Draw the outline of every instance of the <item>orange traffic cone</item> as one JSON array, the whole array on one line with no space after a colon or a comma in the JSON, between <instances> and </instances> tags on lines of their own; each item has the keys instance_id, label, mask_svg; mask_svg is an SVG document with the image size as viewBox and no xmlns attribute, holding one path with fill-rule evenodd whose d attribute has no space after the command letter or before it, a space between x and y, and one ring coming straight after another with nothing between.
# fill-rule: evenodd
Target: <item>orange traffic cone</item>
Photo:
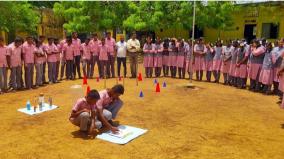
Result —
<instances>
[{"instance_id":1,"label":"orange traffic cone","mask_svg":"<svg viewBox=\"0 0 284 159\"><path fill-rule=\"evenodd\" d=\"M160 86L158 82L156 85L156 92L160 92Z\"/></svg>"},{"instance_id":2,"label":"orange traffic cone","mask_svg":"<svg viewBox=\"0 0 284 159\"><path fill-rule=\"evenodd\" d=\"M87 85L87 78L84 74L83 81L83 85Z\"/></svg>"},{"instance_id":3,"label":"orange traffic cone","mask_svg":"<svg viewBox=\"0 0 284 159\"><path fill-rule=\"evenodd\" d=\"M97 76L96 81L99 82L99 77L98 78Z\"/></svg>"},{"instance_id":4,"label":"orange traffic cone","mask_svg":"<svg viewBox=\"0 0 284 159\"><path fill-rule=\"evenodd\" d=\"M121 75L120 77L119 75L119 81L123 80L122 79Z\"/></svg>"},{"instance_id":5,"label":"orange traffic cone","mask_svg":"<svg viewBox=\"0 0 284 159\"><path fill-rule=\"evenodd\" d=\"M90 86L87 86L86 93L86 97L90 91Z\"/></svg>"},{"instance_id":6,"label":"orange traffic cone","mask_svg":"<svg viewBox=\"0 0 284 159\"><path fill-rule=\"evenodd\" d=\"M142 74L140 72L138 76L138 81L142 81Z\"/></svg>"}]
</instances>

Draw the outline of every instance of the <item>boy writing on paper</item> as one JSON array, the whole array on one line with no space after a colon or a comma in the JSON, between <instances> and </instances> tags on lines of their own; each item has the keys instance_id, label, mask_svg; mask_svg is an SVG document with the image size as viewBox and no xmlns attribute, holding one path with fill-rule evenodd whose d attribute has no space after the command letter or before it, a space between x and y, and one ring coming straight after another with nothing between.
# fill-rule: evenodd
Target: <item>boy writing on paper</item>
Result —
<instances>
[{"instance_id":1,"label":"boy writing on paper","mask_svg":"<svg viewBox=\"0 0 284 159\"><path fill-rule=\"evenodd\" d=\"M101 124L114 133L118 132L119 130L115 125L112 120L116 118L117 114L121 108L123 104L119 97L124 94L124 87L120 84L114 86L110 89L106 89L99 92L100 96L100 98L97 102L96 104L96 108L97 116L99 121L97 121L98 123L101 122Z\"/></svg>"}]
</instances>

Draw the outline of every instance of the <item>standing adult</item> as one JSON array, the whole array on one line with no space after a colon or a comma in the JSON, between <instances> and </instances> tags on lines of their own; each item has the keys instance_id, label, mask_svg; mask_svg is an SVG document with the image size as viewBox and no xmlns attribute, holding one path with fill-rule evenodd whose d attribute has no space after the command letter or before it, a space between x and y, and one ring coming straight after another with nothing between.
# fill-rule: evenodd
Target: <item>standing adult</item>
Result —
<instances>
[{"instance_id":1,"label":"standing adult","mask_svg":"<svg viewBox=\"0 0 284 159\"><path fill-rule=\"evenodd\" d=\"M124 76L125 78L127 73L126 60L127 45L126 42L124 40L124 36L121 36L120 39L120 41L116 43L117 55L117 67L118 77L120 77L120 72L121 64L123 64L124 70Z\"/></svg>"},{"instance_id":2,"label":"standing adult","mask_svg":"<svg viewBox=\"0 0 284 159\"><path fill-rule=\"evenodd\" d=\"M127 41L127 48L129 55L130 59L130 63L131 73L132 74L131 78L136 78L137 74L138 57L138 53L140 49L140 43L138 39L136 39L136 33L132 33L131 37L132 38Z\"/></svg>"},{"instance_id":3,"label":"standing adult","mask_svg":"<svg viewBox=\"0 0 284 159\"><path fill-rule=\"evenodd\" d=\"M108 61L107 69L107 73L109 77L115 78L115 68L114 70L115 56L116 56L115 53L115 47L116 43L114 38L111 37L111 33L109 32L107 32L107 38L105 39L105 43L108 48L109 48Z\"/></svg>"},{"instance_id":4,"label":"standing adult","mask_svg":"<svg viewBox=\"0 0 284 159\"><path fill-rule=\"evenodd\" d=\"M81 41L78 37L78 36L77 32L73 32L72 35L72 41L74 52L74 61L75 59L74 66L74 70L73 68L74 74L74 78L76 78L76 69L78 74L79 79L83 78L81 76L80 68L81 52Z\"/></svg>"}]
</instances>

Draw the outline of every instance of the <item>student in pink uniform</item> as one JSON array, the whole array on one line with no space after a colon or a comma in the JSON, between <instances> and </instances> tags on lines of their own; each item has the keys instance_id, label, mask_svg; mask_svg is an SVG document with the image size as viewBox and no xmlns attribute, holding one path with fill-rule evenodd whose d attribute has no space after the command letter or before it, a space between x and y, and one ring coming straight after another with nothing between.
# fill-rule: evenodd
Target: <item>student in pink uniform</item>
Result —
<instances>
[{"instance_id":1,"label":"student in pink uniform","mask_svg":"<svg viewBox=\"0 0 284 159\"><path fill-rule=\"evenodd\" d=\"M206 46L205 61L205 62L206 78L207 82L211 82L211 75L213 67L213 65L214 51L210 43L207 43Z\"/></svg>"},{"instance_id":2,"label":"student in pink uniform","mask_svg":"<svg viewBox=\"0 0 284 159\"><path fill-rule=\"evenodd\" d=\"M238 52L237 53L237 60L235 72L235 76L237 79L237 87L241 89L245 89L246 87L247 70L247 62L249 53L248 55L247 51L249 50L246 50L245 45L243 42L241 43L240 44L240 48Z\"/></svg>"},{"instance_id":3,"label":"student in pink uniform","mask_svg":"<svg viewBox=\"0 0 284 159\"><path fill-rule=\"evenodd\" d=\"M25 83L26 89L32 89L33 85L34 67L34 53L35 47L33 39L31 36L29 36L25 39L27 40L26 43L23 44L23 50L22 50L25 68Z\"/></svg>"},{"instance_id":4,"label":"student in pink uniform","mask_svg":"<svg viewBox=\"0 0 284 159\"><path fill-rule=\"evenodd\" d=\"M220 75L221 66L222 62L221 56L223 53L224 52L221 41L217 41L216 46L214 48L213 66L212 68L215 81L213 82L218 83L219 83Z\"/></svg>"},{"instance_id":5,"label":"student in pink uniform","mask_svg":"<svg viewBox=\"0 0 284 159\"><path fill-rule=\"evenodd\" d=\"M48 84L48 82L46 82L46 75L45 77L46 71L47 59L46 55L42 57L43 63L43 69L42 67L43 71L42 78L43 84ZM46 37L42 35L40 36L39 36L38 40L42 48L45 48L46 46L46 44L44 42L46 38Z\"/></svg>"},{"instance_id":6,"label":"student in pink uniform","mask_svg":"<svg viewBox=\"0 0 284 159\"><path fill-rule=\"evenodd\" d=\"M168 77L169 73L169 49L168 51L169 45L169 40L170 39L166 38L163 43L163 56L162 54L163 58L162 56L163 66L163 73L164 77Z\"/></svg>"},{"instance_id":7,"label":"student in pink uniform","mask_svg":"<svg viewBox=\"0 0 284 159\"><path fill-rule=\"evenodd\" d=\"M178 74L178 75L180 79L184 79L185 78L185 74L186 60L186 49L184 41L181 41L178 46L177 62Z\"/></svg>"},{"instance_id":8,"label":"student in pink uniform","mask_svg":"<svg viewBox=\"0 0 284 159\"><path fill-rule=\"evenodd\" d=\"M11 71L10 78L12 90L13 91L17 90L22 89L23 86L21 82L22 78L22 41L21 39L17 37L14 41L14 43L10 44L8 48L8 53L10 61L10 64L9 64Z\"/></svg>"},{"instance_id":9,"label":"student in pink uniform","mask_svg":"<svg viewBox=\"0 0 284 159\"><path fill-rule=\"evenodd\" d=\"M259 78L259 83L260 81L263 85L263 87L262 92L268 95L269 94L271 93L271 87L273 83L273 66L272 53L272 45L270 42L266 44L266 51L262 66L262 67Z\"/></svg>"},{"instance_id":10,"label":"student in pink uniform","mask_svg":"<svg viewBox=\"0 0 284 159\"><path fill-rule=\"evenodd\" d=\"M60 53L59 52L58 48L57 47L54 43L54 38L48 38L48 45L46 45L45 49L47 56L48 68L48 72L49 84L56 83L57 83L56 74L56 65L57 59L56 54Z\"/></svg>"},{"instance_id":11,"label":"student in pink uniform","mask_svg":"<svg viewBox=\"0 0 284 159\"><path fill-rule=\"evenodd\" d=\"M188 73L190 81L191 79L192 81L194 70L194 63L193 65L194 60L192 47L192 40L189 39L185 46L186 48L186 72Z\"/></svg>"},{"instance_id":12,"label":"student in pink uniform","mask_svg":"<svg viewBox=\"0 0 284 159\"><path fill-rule=\"evenodd\" d=\"M2 37L0 37L0 94L5 93L3 92L7 92L7 78L8 62L8 49L5 45L4 42L4 38Z\"/></svg>"},{"instance_id":13,"label":"student in pink uniform","mask_svg":"<svg viewBox=\"0 0 284 159\"><path fill-rule=\"evenodd\" d=\"M97 127L97 129L101 128L101 122L98 122L96 118L97 118L96 108L96 104L99 99L100 99L100 95L98 91L96 90L91 90L86 96L86 97L78 99L74 106L73 106L71 114L69 118L70 122L75 125L81 128L80 129L80 130L82 133L92 135L92 134Z\"/></svg>"},{"instance_id":14,"label":"student in pink uniform","mask_svg":"<svg viewBox=\"0 0 284 159\"><path fill-rule=\"evenodd\" d=\"M281 53L280 57L282 58L282 62L279 70L277 73L277 75L279 79L279 86L278 88L281 93L278 94L281 95L280 98L282 101L280 105L281 108L284 109L284 92L283 94L284 90L284 65L283 60L284 56L284 52L281 52Z\"/></svg>"},{"instance_id":15,"label":"student in pink uniform","mask_svg":"<svg viewBox=\"0 0 284 159\"><path fill-rule=\"evenodd\" d=\"M264 57L265 55L265 51L266 51L265 47L260 44L259 40L254 40L252 46L250 58L250 63L248 73L248 75L250 79L250 86L249 90L255 91L259 91L260 90L260 86L259 77L263 62Z\"/></svg>"},{"instance_id":16,"label":"student in pink uniform","mask_svg":"<svg viewBox=\"0 0 284 159\"><path fill-rule=\"evenodd\" d=\"M111 33L109 32L107 32L107 38L105 39L105 43L106 45L109 49L109 53L108 57L109 56L108 60L107 73L109 77L115 78L115 70L114 66L116 57L115 48L116 44L115 39L111 37Z\"/></svg>"},{"instance_id":17,"label":"student in pink uniform","mask_svg":"<svg viewBox=\"0 0 284 159\"><path fill-rule=\"evenodd\" d=\"M80 67L81 59L81 41L78 37L78 36L77 32L73 32L72 35L72 42L74 50L74 66L73 71L74 71L73 75L74 73L74 78L76 78L76 69L78 74L79 79L83 78L81 76L81 72L79 71L81 71Z\"/></svg>"},{"instance_id":18,"label":"student in pink uniform","mask_svg":"<svg viewBox=\"0 0 284 159\"><path fill-rule=\"evenodd\" d=\"M109 49L107 45L105 43L105 38L102 38L101 41L101 45L99 47L99 57L101 72L100 70L101 75L100 73L100 78L109 78L108 74L107 73L107 67L108 63L109 59L108 61L109 55L108 57L109 53Z\"/></svg>"},{"instance_id":19,"label":"student in pink uniform","mask_svg":"<svg viewBox=\"0 0 284 159\"><path fill-rule=\"evenodd\" d=\"M147 37L146 42L144 45L143 50L144 58L143 58L145 70L146 78L150 78L152 77L154 62L154 58L155 46L156 45L152 44L152 40L151 37Z\"/></svg>"},{"instance_id":20,"label":"student in pink uniform","mask_svg":"<svg viewBox=\"0 0 284 159\"><path fill-rule=\"evenodd\" d=\"M64 72L66 75L66 61L65 57L63 53L63 48L64 46L67 42L66 38L62 40L61 40L59 44L60 48L60 76L59 81L62 81L64 76Z\"/></svg>"},{"instance_id":21,"label":"student in pink uniform","mask_svg":"<svg viewBox=\"0 0 284 159\"><path fill-rule=\"evenodd\" d=\"M229 72L229 84L232 86L237 86L237 79L235 75L236 69L237 58L237 54L239 51L239 45L237 41L233 41L233 45L231 53L230 67Z\"/></svg>"},{"instance_id":22,"label":"student in pink uniform","mask_svg":"<svg viewBox=\"0 0 284 159\"><path fill-rule=\"evenodd\" d=\"M161 75L161 72L163 64L163 51L164 51L163 47L163 43L162 43L160 38L158 37L157 37L155 45L154 61L155 72L155 76L158 77L162 76Z\"/></svg>"},{"instance_id":23,"label":"student in pink uniform","mask_svg":"<svg viewBox=\"0 0 284 159\"><path fill-rule=\"evenodd\" d=\"M200 81L202 81L203 73L203 72L205 69L205 58L206 48L204 44L203 38L199 38L197 42L198 43L194 45L194 63L196 74L196 79Z\"/></svg>"},{"instance_id":24,"label":"student in pink uniform","mask_svg":"<svg viewBox=\"0 0 284 159\"><path fill-rule=\"evenodd\" d=\"M114 86L110 89L106 89L99 92L100 96L100 98L97 102L96 105L96 109L98 120L101 124L102 125L113 132L117 132L118 130L116 126L118 125L114 123L112 119L114 119L116 118L119 111L122 107L123 106L123 102L120 98L120 96L124 94L124 89L123 85L119 84Z\"/></svg>"},{"instance_id":25,"label":"student in pink uniform","mask_svg":"<svg viewBox=\"0 0 284 159\"><path fill-rule=\"evenodd\" d=\"M222 59L221 72L223 73L224 83L225 85L229 84L229 75L230 65L232 54L231 56L232 47L230 42L227 42L229 43L225 46L223 48L224 51L222 55Z\"/></svg>"},{"instance_id":26,"label":"student in pink uniform","mask_svg":"<svg viewBox=\"0 0 284 159\"><path fill-rule=\"evenodd\" d=\"M274 75L273 82L273 93L277 95L279 95L281 93L278 88L279 86L279 79L277 75L278 70L279 71L282 61L281 53L284 52L284 38L283 38L278 41L278 45L275 45L275 46L272 51L273 67L273 77Z\"/></svg>"},{"instance_id":27,"label":"student in pink uniform","mask_svg":"<svg viewBox=\"0 0 284 159\"><path fill-rule=\"evenodd\" d=\"M74 78L74 70L73 72L74 64L74 47L72 43L72 39L71 37L67 37L66 40L66 44L64 44L62 49L63 53L63 57L66 61L66 79L69 80L74 80L75 76Z\"/></svg>"},{"instance_id":28,"label":"student in pink uniform","mask_svg":"<svg viewBox=\"0 0 284 159\"><path fill-rule=\"evenodd\" d=\"M101 45L101 41L98 38L97 34L95 34L97 33L93 34L93 38L90 42L92 48L91 53L92 51L91 62L91 67L90 74L90 78L93 78L95 65L97 64L99 76L101 74L100 71L100 66L98 52L99 54L99 46Z\"/></svg>"},{"instance_id":29,"label":"student in pink uniform","mask_svg":"<svg viewBox=\"0 0 284 159\"><path fill-rule=\"evenodd\" d=\"M177 57L178 49L177 44L175 40L176 39L172 39L169 45L169 49L168 47L169 53L169 63L171 76L172 78L176 78L177 69L176 65Z\"/></svg>"},{"instance_id":30,"label":"student in pink uniform","mask_svg":"<svg viewBox=\"0 0 284 159\"><path fill-rule=\"evenodd\" d=\"M83 71L84 77L90 78L90 70L91 64L90 66L91 54L92 54L91 51L92 47L91 49L90 38L86 38L85 42L83 43L81 47L82 49L82 59Z\"/></svg>"},{"instance_id":31,"label":"student in pink uniform","mask_svg":"<svg viewBox=\"0 0 284 159\"><path fill-rule=\"evenodd\" d=\"M54 39L54 44L56 45L58 52L56 55L56 77L57 83L59 79L58 80L59 74L60 64L61 58L61 54L62 50L61 46L59 42L59 39L57 38Z\"/></svg>"},{"instance_id":32,"label":"student in pink uniform","mask_svg":"<svg viewBox=\"0 0 284 159\"><path fill-rule=\"evenodd\" d=\"M42 86L43 84L43 77L42 79L43 73L43 65L45 61L45 57L46 55L44 50L45 48L41 44L38 39L35 39L35 60L36 76L36 87Z\"/></svg>"}]
</instances>

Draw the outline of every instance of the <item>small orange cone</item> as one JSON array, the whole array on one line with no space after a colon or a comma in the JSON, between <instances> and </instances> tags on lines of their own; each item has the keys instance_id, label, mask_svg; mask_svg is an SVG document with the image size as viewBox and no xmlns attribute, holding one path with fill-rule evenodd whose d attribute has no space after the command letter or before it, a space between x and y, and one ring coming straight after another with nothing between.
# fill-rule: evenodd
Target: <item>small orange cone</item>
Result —
<instances>
[{"instance_id":1,"label":"small orange cone","mask_svg":"<svg viewBox=\"0 0 284 159\"><path fill-rule=\"evenodd\" d=\"M87 85L87 77L85 75L83 78L83 85Z\"/></svg>"},{"instance_id":2,"label":"small orange cone","mask_svg":"<svg viewBox=\"0 0 284 159\"><path fill-rule=\"evenodd\" d=\"M86 97L90 91L90 86L87 86L86 93Z\"/></svg>"},{"instance_id":3,"label":"small orange cone","mask_svg":"<svg viewBox=\"0 0 284 159\"><path fill-rule=\"evenodd\" d=\"M138 81L142 81L142 74L140 72L138 76Z\"/></svg>"},{"instance_id":4,"label":"small orange cone","mask_svg":"<svg viewBox=\"0 0 284 159\"><path fill-rule=\"evenodd\" d=\"M120 77L119 75L119 81L123 80L122 79L121 75Z\"/></svg>"},{"instance_id":5,"label":"small orange cone","mask_svg":"<svg viewBox=\"0 0 284 159\"><path fill-rule=\"evenodd\" d=\"M96 81L99 82L99 77L98 78L97 76Z\"/></svg>"},{"instance_id":6,"label":"small orange cone","mask_svg":"<svg viewBox=\"0 0 284 159\"><path fill-rule=\"evenodd\" d=\"M160 86L158 82L156 85L156 92L160 92Z\"/></svg>"}]
</instances>

